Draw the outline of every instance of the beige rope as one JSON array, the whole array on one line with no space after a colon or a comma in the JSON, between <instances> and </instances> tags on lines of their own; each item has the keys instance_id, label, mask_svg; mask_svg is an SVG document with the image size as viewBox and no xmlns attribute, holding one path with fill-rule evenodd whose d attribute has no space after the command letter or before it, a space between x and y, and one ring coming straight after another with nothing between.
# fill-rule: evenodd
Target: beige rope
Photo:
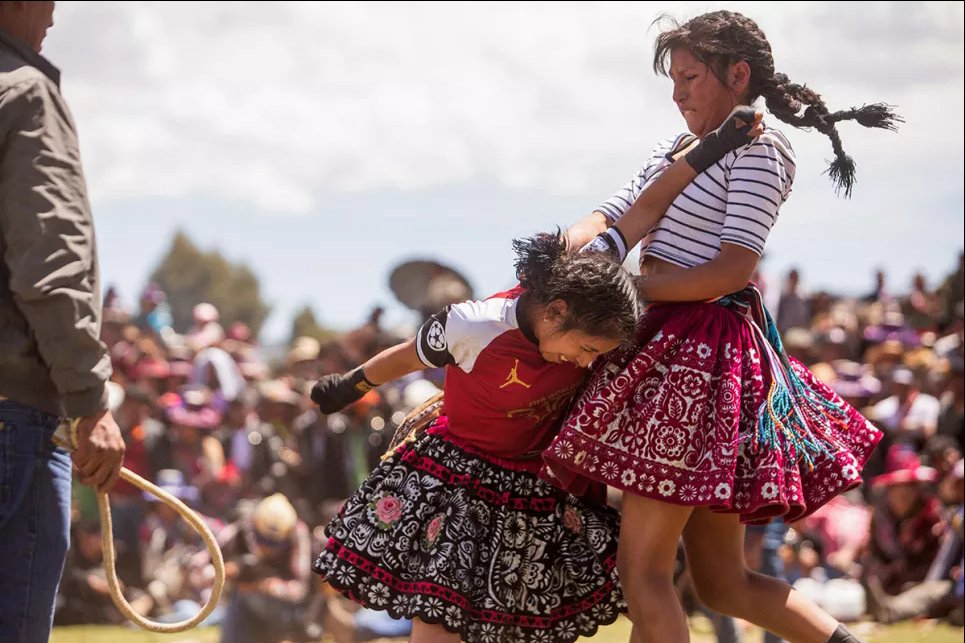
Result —
<instances>
[{"instance_id":1,"label":"beige rope","mask_svg":"<svg viewBox=\"0 0 965 643\"><path fill-rule=\"evenodd\" d=\"M196 615L186 620L174 623L159 623L148 619L136 612L123 596L116 573L116 558L112 530L112 522L108 494L98 493L97 497L102 528L103 564L112 600L124 616L145 630L161 633L177 633L193 628L207 617L216 608L222 592L225 574L222 553L211 531L198 515L178 499L126 468L121 467L120 478L155 496L171 507L194 528L202 538L210 554L215 573L214 585L207 602ZM73 420L69 425L63 424L54 435L54 441L57 445L70 451L76 450L78 420Z\"/></svg>"}]
</instances>

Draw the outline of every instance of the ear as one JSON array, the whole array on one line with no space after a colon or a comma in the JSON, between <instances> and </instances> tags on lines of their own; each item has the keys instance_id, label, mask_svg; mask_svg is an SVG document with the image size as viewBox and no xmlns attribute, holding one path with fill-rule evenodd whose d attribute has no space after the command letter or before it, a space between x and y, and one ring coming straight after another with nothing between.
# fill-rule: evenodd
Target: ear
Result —
<instances>
[{"instance_id":1,"label":"ear","mask_svg":"<svg viewBox=\"0 0 965 643\"><path fill-rule=\"evenodd\" d=\"M737 95L742 97L746 96L750 81L751 72L749 64L746 61L742 60L730 66L728 80L730 85L730 89Z\"/></svg>"},{"instance_id":2,"label":"ear","mask_svg":"<svg viewBox=\"0 0 965 643\"><path fill-rule=\"evenodd\" d=\"M557 299L546 305L545 312L545 316L547 320L558 324L562 322L568 312L568 306L567 302L561 299Z\"/></svg>"}]
</instances>

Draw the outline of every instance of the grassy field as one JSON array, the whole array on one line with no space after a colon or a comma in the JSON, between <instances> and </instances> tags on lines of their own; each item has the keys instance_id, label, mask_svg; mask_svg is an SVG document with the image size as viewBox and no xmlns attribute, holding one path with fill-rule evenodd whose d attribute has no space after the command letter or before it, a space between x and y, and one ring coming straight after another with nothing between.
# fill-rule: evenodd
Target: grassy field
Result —
<instances>
[{"instance_id":1,"label":"grassy field","mask_svg":"<svg viewBox=\"0 0 965 643\"><path fill-rule=\"evenodd\" d=\"M55 629L49 643L219 643L219 631L215 628L198 629L187 633L173 635L154 634L117 627L71 627ZM869 623L861 623L851 626L852 631L868 643L962 643L963 629L925 621L885 627ZM626 643L629 633L629 621L623 620L603 629L591 639L580 639L597 643ZM714 643L715 639L707 621L693 618L691 630L693 643ZM760 633L748 631L744 636L746 643L760 643Z\"/></svg>"}]
</instances>

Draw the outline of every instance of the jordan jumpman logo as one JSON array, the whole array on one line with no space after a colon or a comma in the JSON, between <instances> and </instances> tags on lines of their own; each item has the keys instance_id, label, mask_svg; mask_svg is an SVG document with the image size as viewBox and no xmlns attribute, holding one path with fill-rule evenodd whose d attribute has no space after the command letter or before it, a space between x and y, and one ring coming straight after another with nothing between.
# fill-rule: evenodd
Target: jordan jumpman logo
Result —
<instances>
[{"instance_id":1,"label":"jordan jumpman logo","mask_svg":"<svg viewBox=\"0 0 965 643\"><path fill-rule=\"evenodd\" d=\"M498 388L502 389L512 384L519 384L528 389L532 386L519 379L518 372L518 364L519 360L515 359L514 367L510 371L506 381Z\"/></svg>"}]
</instances>

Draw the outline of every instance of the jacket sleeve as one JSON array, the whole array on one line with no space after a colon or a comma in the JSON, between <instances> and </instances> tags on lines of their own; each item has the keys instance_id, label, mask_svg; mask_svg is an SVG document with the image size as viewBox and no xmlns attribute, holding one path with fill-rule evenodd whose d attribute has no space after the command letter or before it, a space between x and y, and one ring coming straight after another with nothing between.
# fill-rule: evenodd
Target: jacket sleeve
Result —
<instances>
[{"instance_id":1,"label":"jacket sleeve","mask_svg":"<svg viewBox=\"0 0 965 643\"><path fill-rule=\"evenodd\" d=\"M101 309L94 231L76 135L70 113L54 83L38 74L8 88L0 98L0 233L14 301L24 317L69 416L86 416L106 407L106 382L112 371L106 347L100 340Z\"/></svg>"}]
</instances>

